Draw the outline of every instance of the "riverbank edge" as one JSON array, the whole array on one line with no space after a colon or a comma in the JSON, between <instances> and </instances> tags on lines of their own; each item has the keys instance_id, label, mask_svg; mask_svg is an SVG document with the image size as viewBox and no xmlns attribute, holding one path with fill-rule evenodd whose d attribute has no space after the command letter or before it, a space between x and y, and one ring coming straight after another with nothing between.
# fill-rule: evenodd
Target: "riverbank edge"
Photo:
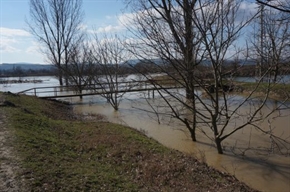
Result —
<instances>
[{"instance_id":1,"label":"riverbank edge","mask_svg":"<svg viewBox=\"0 0 290 192\"><path fill-rule=\"evenodd\" d=\"M231 80L225 80L224 85L232 89L225 92L229 93L227 94L243 96L247 97L247 96L251 95L252 99L253 97L260 98L264 99L263 98L267 97L267 99L272 100L283 102L289 102L290 100L290 84L280 83L270 83L270 84L266 82L246 82ZM173 84L173 85L177 83L177 81L166 75L161 75L163 76L157 76L149 80L149 81L158 82L158 80L160 85L164 84L166 85ZM210 85L214 85L214 83L210 80L208 81ZM203 93L205 91L201 89ZM207 92L206 95L208 94Z\"/></svg>"},{"instance_id":2,"label":"riverbank edge","mask_svg":"<svg viewBox=\"0 0 290 192\"><path fill-rule=\"evenodd\" d=\"M94 117L84 120L82 116L75 116L71 107L59 102L43 100L29 96L19 96L9 93L4 93L5 99L1 107L1 112L7 113L7 122L5 124L13 135L15 133L15 141L8 144L13 145L16 150L16 156L19 156L21 160L21 171L17 172L17 178L24 178L28 187L27 192L32 189L36 191L44 189L51 190L62 190L67 191L78 188L81 190L94 189L104 190L108 189L112 190L121 189L125 191L152 191L156 190L175 191L213 191L255 191L239 181L233 176L218 171L198 161L193 157L165 147L153 140L148 138L141 133L133 129L126 127L106 122L99 121L100 117ZM73 174L65 168L58 168L55 170L48 171L47 168L56 169L45 164L47 169L43 169L39 166L47 160L52 164L60 164L60 167L66 167L65 161L69 160L72 167L76 166L74 160L83 161L77 154L81 152L87 154L98 152L98 149L93 148L91 144L100 142L93 139L102 139L102 145L109 141L109 146L104 154L89 162L94 164L102 159L113 160L107 169L119 170L119 172L110 176L107 181L97 182L93 174L86 173L87 181L78 184L77 180L82 178L81 174ZM71 134L68 138L59 135L60 139L80 139L80 143L72 143L69 147L76 147L65 156L54 154L49 154L53 157L51 159L42 147L46 146L50 146L50 142L55 142L54 145L58 145L59 141L55 138L49 136L45 137L40 137L41 133L50 134L44 129L47 128L60 134L59 131ZM118 133L127 138L120 143L116 142L119 138L118 135L106 132L102 137L99 137L103 131L102 126L115 131L116 132L115 128L126 131ZM89 167L85 167L84 170L98 169L98 166L92 165ZM128 164L132 164L134 169L126 173ZM29 131L40 131L36 135L31 136ZM52 171L62 172L62 178ZM126 177L125 186L123 181L119 176ZM112 180L119 185L111 186ZM56 125L61 126L56 129L51 127ZM78 146L77 144L84 144L89 146ZM118 164L120 160L125 166ZM36 120L42 120L39 125ZM43 105L39 107L29 105ZM71 131L73 126L76 132ZM42 108L45 106L50 108L48 109ZM33 126L34 130L28 130ZM88 178L92 177L95 179L89 180ZM90 144L86 142L92 140ZM66 143L61 143L61 145L66 145ZM36 142L31 144L31 141ZM40 141L36 140L37 137Z\"/></svg>"}]
</instances>

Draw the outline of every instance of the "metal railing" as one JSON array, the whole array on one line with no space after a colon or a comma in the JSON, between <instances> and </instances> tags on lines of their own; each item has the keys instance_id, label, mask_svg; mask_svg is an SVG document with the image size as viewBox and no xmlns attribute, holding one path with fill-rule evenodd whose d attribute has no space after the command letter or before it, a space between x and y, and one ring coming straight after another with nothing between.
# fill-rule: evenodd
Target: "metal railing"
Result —
<instances>
[{"instance_id":1,"label":"metal railing","mask_svg":"<svg viewBox=\"0 0 290 192\"><path fill-rule=\"evenodd\" d=\"M165 89L169 89L180 88L182 87L170 84L167 85L163 82L162 86L152 84L152 81L145 80L141 81L137 81L129 81L115 82L109 83L105 82L96 84L82 85L59 86L37 87L32 88L24 90L17 94L23 94L32 95L43 98L50 98L71 97L91 95L98 95L116 93L136 92L143 91L151 91ZM160 83L161 81L157 81ZM153 94L154 97L154 91Z\"/></svg>"}]
</instances>

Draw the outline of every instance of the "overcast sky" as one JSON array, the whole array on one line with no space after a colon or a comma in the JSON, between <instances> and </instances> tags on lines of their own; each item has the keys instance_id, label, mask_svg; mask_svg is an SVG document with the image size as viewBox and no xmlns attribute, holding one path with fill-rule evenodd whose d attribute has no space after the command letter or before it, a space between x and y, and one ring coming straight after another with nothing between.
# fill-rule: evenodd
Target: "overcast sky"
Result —
<instances>
[{"instance_id":1,"label":"overcast sky","mask_svg":"<svg viewBox=\"0 0 290 192\"><path fill-rule=\"evenodd\" d=\"M27 26L24 18L29 18L29 0L0 0L0 63L14 63L18 62L39 63L45 63L45 60L39 51L37 43L27 31ZM108 32L115 32L124 30L119 21L119 18L122 18L122 10L124 10L124 6L121 0L83 0L83 9L85 13L85 21L84 26L88 28L88 30L95 29L99 31L105 30Z\"/></svg>"},{"instance_id":2,"label":"overcast sky","mask_svg":"<svg viewBox=\"0 0 290 192\"><path fill-rule=\"evenodd\" d=\"M0 63L15 63L19 62L36 63L46 63L46 61L42 54L38 51L39 47L32 35L27 32L28 27L25 21L25 18L29 19L29 0L0 0ZM126 19L131 15L124 12L124 5L123 0L83 0L83 10L85 13L84 23L83 25L86 30L90 30L105 31L109 33L121 33L125 31L125 27L123 27L122 23L126 23ZM252 3L248 2L253 2L252 0L244 1L241 7L242 9L247 11L254 10L256 6Z\"/></svg>"}]
</instances>

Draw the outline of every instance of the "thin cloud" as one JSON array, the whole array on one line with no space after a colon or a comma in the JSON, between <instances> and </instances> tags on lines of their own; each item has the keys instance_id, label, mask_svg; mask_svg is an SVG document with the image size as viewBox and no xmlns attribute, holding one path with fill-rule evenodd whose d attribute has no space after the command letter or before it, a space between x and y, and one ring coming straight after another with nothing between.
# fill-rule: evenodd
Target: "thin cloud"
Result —
<instances>
[{"instance_id":1,"label":"thin cloud","mask_svg":"<svg viewBox=\"0 0 290 192\"><path fill-rule=\"evenodd\" d=\"M31 46L28 47L25 52L29 54L39 54L40 52L40 47L41 47L38 42L33 41Z\"/></svg>"},{"instance_id":2,"label":"thin cloud","mask_svg":"<svg viewBox=\"0 0 290 192\"><path fill-rule=\"evenodd\" d=\"M5 36L7 37L18 36L27 37L32 35L30 33L26 31L21 29L17 29L9 28L0 27L0 33L1 37Z\"/></svg>"},{"instance_id":3,"label":"thin cloud","mask_svg":"<svg viewBox=\"0 0 290 192\"><path fill-rule=\"evenodd\" d=\"M9 37L3 36L1 34L0 45L0 50L1 52L5 52L10 53L19 51L19 49L17 49L17 48L13 46L13 44L17 44L17 40L13 37Z\"/></svg>"},{"instance_id":4,"label":"thin cloud","mask_svg":"<svg viewBox=\"0 0 290 192\"><path fill-rule=\"evenodd\" d=\"M106 16L106 18L108 21L109 19L111 24L99 27L96 29L92 30L88 30L89 33L96 34L105 33L109 34L118 32L125 31L128 27L128 26L132 25L132 21L136 14L134 13L124 13L116 16ZM115 22L113 23L110 21L114 20Z\"/></svg>"},{"instance_id":5,"label":"thin cloud","mask_svg":"<svg viewBox=\"0 0 290 192\"><path fill-rule=\"evenodd\" d=\"M83 31L87 30L88 26L84 24L82 24L78 26L78 29Z\"/></svg>"},{"instance_id":6,"label":"thin cloud","mask_svg":"<svg viewBox=\"0 0 290 192\"><path fill-rule=\"evenodd\" d=\"M137 13L123 13L125 14L120 14L118 17L118 25L122 26L124 26L122 27L127 26L132 24L132 22L136 16Z\"/></svg>"},{"instance_id":7,"label":"thin cloud","mask_svg":"<svg viewBox=\"0 0 290 192\"><path fill-rule=\"evenodd\" d=\"M16 48L12 46L5 44L0 44L0 52L5 52L10 53L19 52L19 49Z\"/></svg>"},{"instance_id":8,"label":"thin cloud","mask_svg":"<svg viewBox=\"0 0 290 192\"><path fill-rule=\"evenodd\" d=\"M20 41L24 38L26 38L31 36L29 32L26 31L21 29L17 29L0 27L0 49L2 53L6 52L7 53L19 52L21 50L15 47L18 47L15 45L19 45Z\"/></svg>"},{"instance_id":9,"label":"thin cloud","mask_svg":"<svg viewBox=\"0 0 290 192\"><path fill-rule=\"evenodd\" d=\"M98 29L94 30L88 30L89 33L94 33L92 34L99 33L113 33L118 32L124 29L124 27L119 25L113 26L114 25L110 25L103 27L99 27Z\"/></svg>"}]
</instances>

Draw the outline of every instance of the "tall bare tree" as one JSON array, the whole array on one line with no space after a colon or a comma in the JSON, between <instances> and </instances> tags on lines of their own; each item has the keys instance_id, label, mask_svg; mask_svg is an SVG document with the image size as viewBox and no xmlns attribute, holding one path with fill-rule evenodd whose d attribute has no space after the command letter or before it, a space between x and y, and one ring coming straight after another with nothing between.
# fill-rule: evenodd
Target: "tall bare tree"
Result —
<instances>
[{"instance_id":1,"label":"tall bare tree","mask_svg":"<svg viewBox=\"0 0 290 192\"><path fill-rule=\"evenodd\" d=\"M30 20L27 21L30 31L35 37L41 46L41 50L45 55L48 61L53 64L58 68L59 83L63 86L63 76L64 72L67 68L67 66L71 52L77 44L79 44L83 40L83 36L80 29L83 19L82 4L82 0L30 0Z\"/></svg>"},{"instance_id":2,"label":"tall bare tree","mask_svg":"<svg viewBox=\"0 0 290 192\"><path fill-rule=\"evenodd\" d=\"M183 117L173 106L172 108L173 116L185 124L191 134L192 140L196 141L195 131L196 125L195 94L194 80L193 77L195 67L197 66L203 56L202 52L194 50L201 50L201 43L199 35L195 32L195 28L193 24L193 13L195 9L196 0L174 1L158 1L152 0L148 1L142 0L137 2L131 1L134 13L136 13L134 23L135 28L131 29L131 31L139 40L130 46L132 53L137 54L138 57L151 62L150 58L160 58L162 63L160 63L156 66L161 70L159 70L167 75L169 81L172 81L186 89L186 99L182 98L178 95L167 92L169 94L184 105L189 107L194 115L188 117ZM151 81L155 87L162 88L162 85L155 81ZM147 75L145 77L150 80L153 78Z\"/></svg>"},{"instance_id":3,"label":"tall bare tree","mask_svg":"<svg viewBox=\"0 0 290 192\"><path fill-rule=\"evenodd\" d=\"M290 19L284 19L285 17L285 13L271 10L266 10L265 15L265 20L264 25L266 40L263 46L265 47L266 51L266 53L261 57L267 58L268 66L272 68L272 72L270 78L275 82L279 81L278 80L278 75L282 75L284 71L281 71L282 66L285 62L289 61L289 55L288 57L290 45Z\"/></svg>"},{"instance_id":4,"label":"tall bare tree","mask_svg":"<svg viewBox=\"0 0 290 192\"><path fill-rule=\"evenodd\" d=\"M257 59L259 64L258 67L259 73L258 77L261 78L264 72L271 67L271 73L269 73L266 79L270 79L275 82L277 82L278 75L283 75L286 71L282 70L284 64L288 62L289 60L290 31L289 28L290 20L286 18L287 13L276 10L268 7L263 4L260 4L261 10L259 18L258 17L253 25L254 26L252 34L252 45L253 49L252 53L256 53L253 55L253 59ZM256 30L258 27L259 31Z\"/></svg>"}]
</instances>

